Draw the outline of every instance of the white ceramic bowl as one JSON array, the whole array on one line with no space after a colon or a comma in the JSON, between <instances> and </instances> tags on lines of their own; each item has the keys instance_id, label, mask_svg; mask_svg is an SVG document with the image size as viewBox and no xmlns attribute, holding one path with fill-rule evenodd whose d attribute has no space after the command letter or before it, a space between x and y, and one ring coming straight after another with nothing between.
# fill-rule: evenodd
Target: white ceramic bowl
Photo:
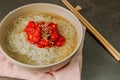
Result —
<instances>
[{"instance_id":1,"label":"white ceramic bowl","mask_svg":"<svg viewBox=\"0 0 120 80\"><path fill-rule=\"evenodd\" d=\"M13 63L23 67L27 69L36 69L34 70L38 69L42 71L49 71L58 69L68 63L72 58L79 48L81 44L82 40L83 32L81 24L74 14L73 14L68 10L60 6L54 4L42 3L32 3L34 4L29 4L18 8L12 11L1 21L0 26L0 49L5 56ZM76 29L76 31L78 35L78 40L77 44L78 42L76 49L67 57L60 61L49 65L43 66L37 66L25 64L17 61L9 56L7 53L10 53L6 50L5 45L5 38L9 25L11 22L12 21L21 15L32 11L33 12L46 12L56 14L63 17L71 23L72 23L72 24Z\"/></svg>"}]
</instances>

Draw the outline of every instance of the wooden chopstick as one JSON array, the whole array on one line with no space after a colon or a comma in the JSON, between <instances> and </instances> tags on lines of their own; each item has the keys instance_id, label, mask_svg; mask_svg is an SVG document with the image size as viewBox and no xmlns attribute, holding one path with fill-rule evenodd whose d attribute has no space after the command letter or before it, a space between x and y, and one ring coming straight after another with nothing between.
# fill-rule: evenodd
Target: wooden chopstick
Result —
<instances>
[{"instance_id":1,"label":"wooden chopstick","mask_svg":"<svg viewBox=\"0 0 120 80\"><path fill-rule=\"evenodd\" d=\"M118 51L104 38L91 24L80 14L77 10L76 11L74 7L72 7L72 5L66 0L61 0L71 11L72 12L76 15L79 19L86 27L99 41L110 53L117 61L120 61L120 55Z\"/></svg>"}]
</instances>

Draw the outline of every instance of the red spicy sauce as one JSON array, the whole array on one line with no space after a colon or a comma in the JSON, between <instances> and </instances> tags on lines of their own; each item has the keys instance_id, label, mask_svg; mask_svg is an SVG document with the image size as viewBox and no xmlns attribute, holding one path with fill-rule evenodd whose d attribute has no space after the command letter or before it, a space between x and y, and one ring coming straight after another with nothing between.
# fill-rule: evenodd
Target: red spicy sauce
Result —
<instances>
[{"instance_id":1,"label":"red spicy sauce","mask_svg":"<svg viewBox=\"0 0 120 80\"><path fill-rule=\"evenodd\" d=\"M25 31L27 35L27 39L30 43L35 44L40 48L50 47L55 46L63 46L65 43L65 39L59 32L57 26L57 24L56 24L52 22L51 22L48 24L42 21L43 22L37 23L33 21L29 21L29 22L24 30L24 33Z\"/></svg>"}]
</instances>

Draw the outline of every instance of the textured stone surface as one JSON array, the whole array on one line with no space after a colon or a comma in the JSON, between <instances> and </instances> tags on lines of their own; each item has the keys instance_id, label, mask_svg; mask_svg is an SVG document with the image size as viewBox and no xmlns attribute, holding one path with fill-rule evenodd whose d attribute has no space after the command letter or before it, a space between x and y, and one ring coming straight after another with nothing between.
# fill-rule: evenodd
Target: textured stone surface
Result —
<instances>
[{"instance_id":1,"label":"textured stone surface","mask_svg":"<svg viewBox=\"0 0 120 80\"><path fill-rule=\"evenodd\" d=\"M98 30L120 53L120 30L120 0L69 0L72 5L74 6L78 5L78 4L82 6L83 9L82 10L80 13ZM83 63L82 76L82 80L120 80L120 63L116 61L96 39L91 35L89 31L87 31L86 33L85 46L84 44L83 55ZM0 21L12 10L20 6L31 3L41 2L48 3L52 3L60 5L64 7L67 7L59 0L0 0ZM6 78L0 77L0 80L20 80L18 79Z\"/></svg>"}]
</instances>

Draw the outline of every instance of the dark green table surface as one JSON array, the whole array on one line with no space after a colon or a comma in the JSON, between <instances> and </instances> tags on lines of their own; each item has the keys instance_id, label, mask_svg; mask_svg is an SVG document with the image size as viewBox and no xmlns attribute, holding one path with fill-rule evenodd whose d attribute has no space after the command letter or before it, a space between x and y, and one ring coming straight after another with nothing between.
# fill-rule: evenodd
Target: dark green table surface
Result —
<instances>
[{"instance_id":1,"label":"dark green table surface","mask_svg":"<svg viewBox=\"0 0 120 80\"><path fill-rule=\"evenodd\" d=\"M83 10L79 12L100 32L120 53L120 0L69 0L70 4L71 2L73 6L79 5L82 6ZM82 79L80 80L120 80L120 63L116 61L102 45L93 37L89 31L86 31L86 35L84 47L83 52L83 60L82 77L81 75ZM62 6L66 8L66 6L59 0L0 0L0 21L12 10L23 5L31 3L36 3L40 2L49 3L53 3ZM0 80L17 80L19 79L6 78L0 77Z\"/></svg>"}]
</instances>

